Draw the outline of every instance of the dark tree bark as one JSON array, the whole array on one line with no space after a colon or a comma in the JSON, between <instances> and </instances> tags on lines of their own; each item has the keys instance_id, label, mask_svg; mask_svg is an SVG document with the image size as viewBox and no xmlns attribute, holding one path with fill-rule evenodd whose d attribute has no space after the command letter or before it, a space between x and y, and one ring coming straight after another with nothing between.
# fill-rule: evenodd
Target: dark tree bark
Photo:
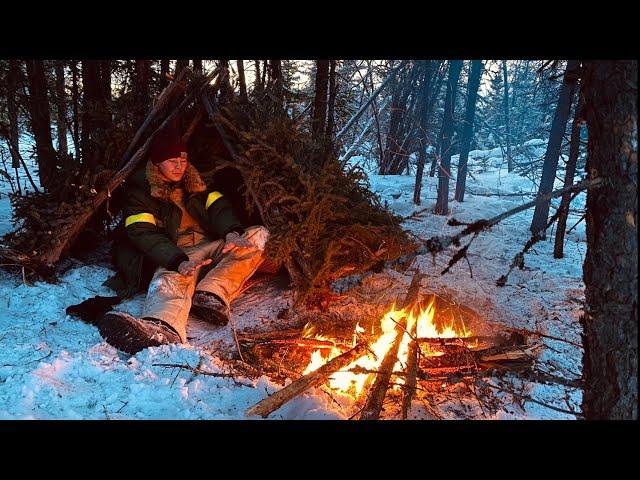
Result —
<instances>
[{"instance_id":1,"label":"dark tree bark","mask_svg":"<svg viewBox=\"0 0 640 480\"><path fill-rule=\"evenodd\" d=\"M505 134L507 153L507 158L508 172L513 171L513 165L511 141L510 120L509 86L508 75L506 60L502 60L503 82L503 87L504 100L503 104L505 125Z\"/></svg>"},{"instance_id":2,"label":"dark tree bark","mask_svg":"<svg viewBox=\"0 0 640 480\"><path fill-rule=\"evenodd\" d=\"M72 120L73 130L72 134L74 145L76 164L79 164L81 156L81 150L79 126L80 122L79 109L79 99L78 78L79 74L78 69L78 62L73 59L70 63L70 68L72 76L72 89L71 93L72 107Z\"/></svg>"},{"instance_id":3,"label":"dark tree bark","mask_svg":"<svg viewBox=\"0 0 640 480\"><path fill-rule=\"evenodd\" d=\"M104 106L102 103L101 86L99 72L99 62L94 60L82 60L82 67L83 98L82 105L82 125L81 134L83 169L95 172L100 162L98 157L100 150L99 131L102 126L100 119Z\"/></svg>"},{"instance_id":4,"label":"dark tree bark","mask_svg":"<svg viewBox=\"0 0 640 480\"><path fill-rule=\"evenodd\" d=\"M151 66L150 60L136 60L135 69L136 75L134 95L136 104L135 111L135 121L136 125L140 125L144 120L150 107L150 88Z\"/></svg>"},{"instance_id":5,"label":"dark tree bark","mask_svg":"<svg viewBox=\"0 0 640 480\"><path fill-rule=\"evenodd\" d=\"M12 168L17 169L20 167L19 144L18 108L16 99L18 80L21 74L21 68L19 60L9 60L9 69L7 77L7 109L9 125L8 139L11 144L10 152L12 157Z\"/></svg>"},{"instance_id":6,"label":"dark tree bark","mask_svg":"<svg viewBox=\"0 0 640 480\"><path fill-rule=\"evenodd\" d=\"M254 60L255 66L255 72L254 87L254 91L258 93L258 94L262 92L263 86L263 84L261 80L261 75L260 60Z\"/></svg>"},{"instance_id":7,"label":"dark tree bark","mask_svg":"<svg viewBox=\"0 0 640 480\"><path fill-rule=\"evenodd\" d=\"M181 59L177 60L176 61L174 78L185 68L189 66L189 60Z\"/></svg>"},{"instance_id":8,"label":"dark tree bark","mask_svg":"<svg viewBox=\"0 0 640 480\"><path fill-rule=\"evenodd\" d=\"M326 134L327 138L332 139L334 135L335 116L335 100L337 91L336 84L336 60L330 60L329 79L329 89L328 106L327 123Z\"/></svg>"},{"instance_id":9,"label":"dark tree bark","mask_svg":"<svg viewBox=\"0 0 640 480\"><path fill-rule=\"evenodd\" d=\"M448 204L451 153L452 138L454 133L454 122L455 104L459 77L463 64L463 60L452 60L450 63L444 114L439 156L440 156L440 168L438 172L438 189L436 206L434 212L437 215L447 215L449 211Z\"/></svg>"},{"instance_id":10,"label":"dark tree bark","mask_svg":"<svg viewBox=\"0 0 640 480\"><path fill-rule=\"evenodd\" d=\"M195 73L197 73L202 74L204 70L203 69L203 61L200 59L194 59L193 62L193 69Z\"/></svg>"},{"instance_id":11,"label":"dark tree bark","mask_svg":"<svg viewBox=\"0 0 640 480\"><path fill-rule=\"evenodd\" d=\"M56 125L58 144L58 153L62 156L66 156L68 152L67 137L67 106L65 86L64 68L65 66L64 61L58 60L54 62L54 66L56 79L56 115L57 113Z\"/></svg>"},{"instance_id":12,"label":"dark tree bark","mask_svg":"<svg viewBox=\"0 0 640 480\"><path fill-rule=\"evenodd\" d=\"M160 59L160 69L159 90L161 91L168 85L169 81L166 74L169 74L170 63L170 59Z\"/></svg>"},{"instance_id":13,"label":"dark tree bark","mask_svg":"<svg viewBox=\"0 0 640 480\"><path fill-rule=\"evenodd\" d=\"M579 62L575 60L569 60L567 64L552 125L547 148L544 160L542 176L539 187L538 195L543 195L552 191L557 169L560 152L568 118L572 99L575 87ZM533 234L539 233L543 238L547 232L544 232L547 222L550 202L540 202L535 208L530 229Z\"/></svg>"},{"instance_id":14,"label":"dark tree bark","mask_svg":"<svg viewBox=\"0 0 640 480\"><path fill-rule=\"evenodd\" d=\"M244 103L248 102L246 83L244 69L244 64L243 60L237 60L237 66L239 81L239 89L240 101Z\"/></svg>"},{"instance_id":15,"label":"dark tree bark","mask_svg":"<svg viewBox=\"0 0 640 480\"><path fill-rule=\"evenodd\" d=\"M112 69L110 60L104 60L100 62L100 73L101 91L102 97L107 105L111 105L110 104L112 100L111 83L111 73Z\"/></svg>"},{"instance_id":16,"label":"dark tree bark","mask_svg":"<svg viewBox=\"0 0 640 480\"><path fill-rule=\"evenodd\" d=\"M38 159L40 183L46 191L50 191L56 183L56 178L58 159L52 143L51 130L50 109L47 94L48 90L43 60L28 60L26 64L29 89L29 107L31 119L31 124L35 140Z\"/></svg>"},{"instance_id":17,"label":"dark tree bark","mask_svg":"<svg viewBox=\"0 0 640 480\"><path fill-rule=\"evenodd\" d=\"M473 135L473 127L479 86L483 68L482 60L473 60L471 66L469 77L465 112L464 127L460 147L460 152L456 184L455 200L463 203L466 186L468 156Z\"/></svg>"},{"instance_id":18,"label":"dark tree bark","mask_svg":"<svg viewBox=\"0 0 640 480\"><path fill-rule=\"evenodd\" d=\"M312 135L314 140L319 141L321 140L326 129L327 98L327 94L329 67L329 60L316 60L316 67L315 92L314 104L314 108L312 120Z\"/></svg>"},{"instance_id":19,"label":"dark tree bark","mask_svg":"<svg viewBox=\"0 0 640 480\"><path fill-rule=\"evenodd\" d=\"M381 170L381 174L401 174L408 160L408 152L412 138L412 128L415 124L415 118L419 116L413 112L418 95L415 94L414 84L420 72L420 68L414 65L404 77L398 79L397 83L393 84L392 91L392 110L390 114L389 129ZM407 105L410 95L411 103Z\"/></svg>"},{"instance_id":20,"label":"dark tree bark","mask_svg":"<svg viewBox=\"0 0 640 480\"><path fill-rule=\"evenodd\" d=\"M219 100L222 104L226 104L232 99L234 94L233 89L230 82L229 67L229 63L227 59L222 59L217 62L226 74L219 90Z\"/></svg>"},{"instance_id":21,"label":"dark tree bark","mask_svg":"<svg viewBox=\"0 0 640 480\"><path fill-rule=\"evenodd\" d=\"M442 62L439 73L437 73L438 77L436 82L436 86L433 94L430 100L429 111L432 112L436 102L440 95L444 81L446 77L446 62ZM438 159L438 155L434 155L431 165L429 175L430 177L434 177L435 175ZM438 136L438 146L441 139L441 131Z\"/></svg>"},{"instance_id":22,"label":"dark tree bark","mask_svg":"<svg viewBox=\"0 0 640 480\"><path fill-rule=\"evenodd\" d=\"M580 91L578 104L575 109L574 118L572 124L572 128L569 157L567 163L564 184L564 188L573 185L576 168L580 147L580 136L581 126L583 122L582 111L584 104L584 93ZM571 195L566 194L562 196L558 218L554 249L554 258L558 259L563 258L563 253L564 239Z\"/></svg>"},{"instance_id":23,"label":"dark tree bark","mask_svg":"<svg viewBox=\"0 0 640 480\"><path fill-rule=\"evenodd\" d=\"M270 60L270 75L273 94L275 98L274 113L277 115L281 115L284 111L284 93L282 69L282 65L281 60Z\"/></svg>"},{"instance_id":24,"label":"dark tree bark","mask_svg":"<svg viewBox=\"0 0 640 480\"><path fill-rule=\"evenodd\" d=\"M590 177L604 177L606 181L602 187L587 192L587 250L584 265L586 311L581 320L584 328L583 378L585 383L582 408L587 419L638 419L638 385L637 381L638 357L637 277L638 273L637 218L637 93L638 71L637 61L585 61L583 78L585 97L585 115L589 134L586 169Z\"/></svg>"},{"instance_id":25,"label":"dark tree bark","mask_svg":"<svg viewBox=\"0 0 640 480\"><path fill-rule=\"evenodd\" d=\"M432 74L435 66L435 61L423 61L424 72L422 82L422 88L420 104L421 104L420 112L419 139L419 149L417 166L416 171L416 179L414 189L414 203L419 206L421 203L420 197L426 152L426 140L428 117L428 107L429 93L433 76Z\"/></svg>"}]
</instances>

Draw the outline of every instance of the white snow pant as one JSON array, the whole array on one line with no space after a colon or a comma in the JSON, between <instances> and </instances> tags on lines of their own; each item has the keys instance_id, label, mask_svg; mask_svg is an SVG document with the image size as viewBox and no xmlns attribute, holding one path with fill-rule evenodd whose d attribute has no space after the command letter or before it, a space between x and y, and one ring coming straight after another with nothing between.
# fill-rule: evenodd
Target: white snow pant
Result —
<instances>
[{"instance_id":1,"label":"white snow pant","mask_svg":"<svg viewBox=\"0 0 640 480\"><path fill-rule=\"evenodd\" d=\"M268 230L262 226L248 227L242 236L254 244L254 248L236 248L222 255L222 250L225 244L224 240L211 241L207 240L193 246L182 248L189 259L201 261L211 258L212 264L200 268L191 276L184 276L177 272L161 267L157 268L150 283L142 316L159 319L171 325L181 337L182 343L186 342L186 329L193 294L196 290L214 293L224 301L228 307L239 294L244 283L254 273L261 263L264 246L269 235Z\"/></svg>"}]
</instances>

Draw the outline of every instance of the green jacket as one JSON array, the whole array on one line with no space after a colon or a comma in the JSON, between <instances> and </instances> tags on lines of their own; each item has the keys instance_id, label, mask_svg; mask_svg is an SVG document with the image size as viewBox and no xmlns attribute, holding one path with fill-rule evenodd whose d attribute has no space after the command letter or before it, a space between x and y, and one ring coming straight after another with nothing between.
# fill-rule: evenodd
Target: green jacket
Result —
<instances>
[{"instance_id":1,"label":"green jacket","mask_svg":"<svg viewBox=\"0 0 640 480\"><path fill-rule=\"evenodd\" d=\"M124 221L116 230L113 253L113 259L118 273L104 284L113 289L121 296L127 297L146 289L155 269L159 266L176 271L180 262L188 260L188 256L176 245L177 233L182 217L182 211L170 198L171 189L178 185L165 182L158 168L149 161L145 168L132 173L124 187L123 210ZM185 192L184 202L186 210L196 219L211 240L224 239L227 233L235 231L241 234L244 230L240 222L235 216L230 203L222 194L216 191L209 191L195 168L190 163L180 184Z\"/></svg>"}]
</instances>

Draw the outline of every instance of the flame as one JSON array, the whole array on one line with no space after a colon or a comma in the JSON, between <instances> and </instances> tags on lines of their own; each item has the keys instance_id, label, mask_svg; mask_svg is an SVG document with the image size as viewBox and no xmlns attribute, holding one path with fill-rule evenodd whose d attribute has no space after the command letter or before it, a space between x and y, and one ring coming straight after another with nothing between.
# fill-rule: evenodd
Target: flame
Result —
<instances>
[{"instance_id":1,"label":"flame","mask_svg":"<svg viewBox=\"0 0 640 480\"><path fill-rule=\"evenodd\" d=\"M331 376L329 380L330 387L343 393L349 394L356 398L362 394L363 388L372 378L373 373L355 373L349 370L360 369L373 372L378 370L386 354L392 346L397 336L396 328L399 322L406 318L406 325L398 353L398 359L392 370L397 371L405 369L411 340L410 332L417 338L450 338L469 337L471 333L463 324L457 329L453 321L439 330L434 322L435 314L435 297L433 297L425 309L421 308L417 314L404 308L397 310L394 303L381 319L380 324L382 332L380 336L370 347L370 351ZM343 353L339 348L333 348L329 351L320 349L313 352L303 375L313 372L332 359ZM315 334L315 328L308 323L303 330L303 337L324 340L332 339ZM358 323L354 329L352 342L355 347L358 340L358 335L365 331ZM426 350L423 354L436 356L443 353ZM399 378L397 384L403 383L405 379ZM393 388L401 388L397 385Z\"/></svg>"}]
</instances>

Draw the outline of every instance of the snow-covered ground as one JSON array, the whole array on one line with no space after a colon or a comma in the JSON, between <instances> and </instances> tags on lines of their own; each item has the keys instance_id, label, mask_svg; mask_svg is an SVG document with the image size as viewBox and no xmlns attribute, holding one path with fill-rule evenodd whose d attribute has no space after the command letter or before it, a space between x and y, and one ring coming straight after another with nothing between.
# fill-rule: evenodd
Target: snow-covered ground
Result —
<instances>
[{"instance_id":1,"label":"snow-covered ground","mask_svg":"<svg viewBox=\"0 0 640 480\"><path fill-rule=\"evenodd\" d=\"M66 307L97 295L114 295L102 283L112 272L105 264L77 264L61 275L59 284L24 284L21 278L0 270L0 418L77 419L242 419L247 408L282 387L265 377L233 379L196 375L186 370L158 366L154 364L188 364L209 372L225 373L225 363L214 355L216 345L232 345L231 326L212 330L203 336L202 325L189 326L198 338L187 344L151 348L132 356L122 354L102 340L96 328L64 314ZM556 376L572 379L580 377L583 350L565 341L581 344L579 321L583 303L582 262L586 250L584 222L566 236L565 259L553 259L553 235L536 245L525 259L526 269L512 271L505 287L497 287L495 281L507 271L514 255L520 251L528 239L532 209L504 220L488 232L480 234L470 247L468 256L473 274L465 261L458 262L446 275L439 275L451 257L452 249L437 256L434 264L430 255L418 258L417 264L427 276L422 285L443 292L487 315L486 321L533 330L567 341L544 339L539 368ZM450 202L450 215L464 221L488 218L530 200L537 189L531 180L506 171L500 149L471 152L468 192L463 203ZM380 176L370 172L371 187L395 213L406 217L436 203L437 178L424 177L421 207L412 203L415 176ZM514 401L509 394L503 394L504 405L491 415L469 402L444 402L438 406L441 418L545 419L575 418L530 400ZM348 418L352 414L350 397L331 395L319 388L311 390L275 411L269 418L298 419ZM290 291L278 296L268 285L248 291L232 314L238 329L277 323L277 312L290 304ZM566 410L579 411L581 391L560 386L514 382L523 396ZM461 228L446 225L447 217L436 216L427 211L405 222L405 227L422 238L454 233ZM0 179L0 235L12 228L7 181ZM118 307L137 314L144 297L140 296ZM416 400L411 418L431 418ZM572 209L584 208L584 193L573 202ZM544 141L531 141L531 148L544 153ZM567 225L576 223L581 215L571 213ZM452 198L455 187L455 168L449 190ZM350 162L365 164L363 157L353 157Z\"/></svg>"}]
</instances>

